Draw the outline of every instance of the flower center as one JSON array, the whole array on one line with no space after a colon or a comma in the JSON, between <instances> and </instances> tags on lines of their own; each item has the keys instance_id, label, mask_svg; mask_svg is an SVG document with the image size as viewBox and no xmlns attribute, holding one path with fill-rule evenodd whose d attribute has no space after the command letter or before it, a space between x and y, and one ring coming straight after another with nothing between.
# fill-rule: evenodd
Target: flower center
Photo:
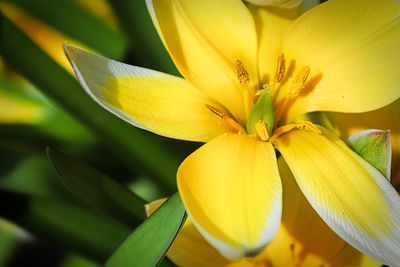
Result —
<instances>
[{"instance_id":1,"label":"flower center","mask_svg":"<svg viewBox=\"0 0 400 267\"><path fill-rule=\"evenodd\" d=\"M243 88L244 102L247 118L246 129L232 117L216 108L207 104L207 108L213 113L229 124L233 130L239 133L245 133L256 136L263 141L269 141L274 142L278 137L294 129L298 129L310 131L318 134L322 134L321 130L316 126L310 122L306 121L300 121L281 126L279 122L284 112L296 99L304 88L310 73L310 66L303 66L294 78L284 80L286 74L286 60L282 53L277 60L276 70L273 78L269 84L264 84L261 90L257 91L256 96L252 96L249 86L250 78L248 71L242 61L236 60L233 65L239 83ZM281 88L283 83L288 83L286 93L282 99L277 104L277 96Z\"/></svg>"}]
</instances>

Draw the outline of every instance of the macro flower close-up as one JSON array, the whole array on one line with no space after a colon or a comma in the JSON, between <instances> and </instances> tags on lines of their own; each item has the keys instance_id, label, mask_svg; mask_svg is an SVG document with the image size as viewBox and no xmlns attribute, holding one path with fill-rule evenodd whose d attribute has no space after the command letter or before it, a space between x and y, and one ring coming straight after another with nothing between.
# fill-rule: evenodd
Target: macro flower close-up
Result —
<instances>
[{"instance_id":1,"label":"macro flower close-up","mask_svg":"<svg viewBox=\"0 0 400 267\"><path fill-rule=\"evenodd\" d=\"M37 208L43 215L16 216L14 208L4 214L4 229L40 237L106 266L305 266L400 266L400 81L400 0L246 0L145 0L141 2L117 1L101 2L107 23L85 20L85 15L72 8L70 18L82 23L82 30L76 26L71 28L27 2L19 0L21 6L59 27L61 33L71 33L78 41L65 37L63 59L58 54L62 49L50 45L63 39L55 33L40 38L36 30L22 22L32 20L9 3L1 7L6 16L0 40L0 51L6 65L25 76L48 97L55 100L56 107L45 112L57 122L47 123L51 138L41 136L48 157L69 192L55 191L53 184L37 190L51 205L63 201L59 208ZM5 199L16 198L15 193L26 192L21 177L0 180L0 191L6 190ZM54 59L46 58L12 23L18 24L36 42ZM19 55L13 44L14 39L26 47L26 53L39 56L32 59ZM97 212L90 219L74 209L87 209L87 204ZM4 114L19 114L23 107L0 107ZM58 147L87 161L96 169L53 148ZM7 145L6 150L28 153L26 147ZM79 4L94 11L101 6L83 1ZM153 25L159 39L145 26L146 20ZM161 41L168 54L164 57L156 42ZM58 105L69 114L55 116L58 112ZM52 233L63 233L59 242ZM29 109L24 114L32 125ZM69 219L77 224L59 223ZM78 204L75 195L86 205ZM92 33L100 45L90 38ZM169 65L169 56L176 68ZM0 216L0 242L2 228ZM42 64L48 71L41 71Z\"/></svg>"},{"instance_id":2,"label":"macro flower close-up","mask_svg":"<svg viewBox=\"0 0 400 267\"><path fill-rule=\"evenodd\" d=\"M167 137L206 143L184 160L177 172L178 189L190 219L202 236L227 259L238 260L244 257L254 257L273 241L281 223L283 187L277 162L277 153L282 155L302 193L324 222L339 236L354 248L384 264L394 266L400 262L400 197L386 176L352 150L330 130L309 120L299 119L302 115L317 111L348 113L360 113L375 110L390 104L400 96L399 62L400 28L398 23L400 3L396 1L332 0L319 5L304 13L301 5L291 8L252 5L237 1L146 1L157 31L183 77L178 77L139 67L127 65L68 46L65 49L79 81L89 95L105 108L135 126Z\"/></svg>"}]
</instances>

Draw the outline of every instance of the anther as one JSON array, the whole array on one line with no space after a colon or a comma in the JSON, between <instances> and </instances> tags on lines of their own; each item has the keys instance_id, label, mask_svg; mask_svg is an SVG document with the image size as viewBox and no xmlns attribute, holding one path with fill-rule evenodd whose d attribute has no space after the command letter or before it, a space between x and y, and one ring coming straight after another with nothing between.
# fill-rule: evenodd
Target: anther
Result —
<instances>
[{"instance_id":1,"label":"anther","mask_svg":"<svg viewBox=\"0 0 400 267\"><path fill-rule=\"evenodd\" d=\"M300 93L301 91L305 86L307 80L310 73L310 67L308 66L304 66L298 73L292 83L291 93L296 95Z\"/></svg>"},{"instance_id":2,"label":"anther","mask_svg":"<svg viewBox=\"0 0 400 267\"><path fill-rule=\"evenodd\" d=\"M248 72L242 61L238 60L237 60L233 63L237 76L237 78L239 82L242 86L246 86L250 81L250 77Z\"/></svg>"},{"instance_id":3,"label":"anther","mask_svg":"<svg viewBox=\"0 0 400 267\"><path fill-rule=\"evenodd\" d=\"M205 104L206 106L211 112L227 122L229 125L239 133L243 133L247 132L245 130L240 124L230 117L217 109L211 105Z\"/></svg>"},{"instance_id":4,"label":"anther","mask_svg":"<svg viewBox=\"0 0 400 267\"><path fill-rule=\"evenodd\" d=\"M262 89L256 91L255 97L256 95L257 97L262 95L267 88L269 88L268 84L263 84Z\"/></svg>"},{"instance_id":5,"label":"anther","mask_svg":"<svg viewBox=\"0 0 400 267\"><path fill-rule=\"evenodd\" d=\"M284 54L282 54L278 57L276 70L275 74L275 78L274 76L276 82L281 82L284 76L285 72L285 59Z\"/></svg>"},{"instance_id":6,"label":"anther","mask_svg":"<svg viewBox=\"0 0 400 267\"><path fill-rule=\"evenodd\" d=\"M295 129L303 130L311 132L316 134L321 135L323 134L321 129L317 126L311 122L307 121L297 121L297 122L285 125L280 127L274 131L274 135L271 137L269 141L274 144L275 144L277 139L281 136Z\"/></svg>"},{"instance_id":7,"label":"anther","mask_svg":"<svg viewBox=\"0 0 400 267\"><path fill-rule=\"evenodd\" d=\"M207 104L205 104L208 109L213 113L221 118L223 118L225 115L221 112L212 106Z\"/></svg>"},{"instance_id":8,"label":"anther","mask_svg":"<svg viewBox=\"0 0 400 267\"><path fill-rule=\"evenodd\" d=\"M304 130L315 133L321 135L322 135L322 133L321 129L317 127L317 126L312 123L308 121L300 121L296 122L295 126L297 129Z\"/></svg>"},{"instance_id":9,"label":"anther","mask_svg":"<svg viewBox=\"0 0 400 267\"><path fill-rule=\"evenodd\" d=\"M267 126L265 122L261 120L259 121L258 121L255 127L255 131L257 136L263 141L268 141L269 137L269 134Z\"/></svg>"}]
</instances>

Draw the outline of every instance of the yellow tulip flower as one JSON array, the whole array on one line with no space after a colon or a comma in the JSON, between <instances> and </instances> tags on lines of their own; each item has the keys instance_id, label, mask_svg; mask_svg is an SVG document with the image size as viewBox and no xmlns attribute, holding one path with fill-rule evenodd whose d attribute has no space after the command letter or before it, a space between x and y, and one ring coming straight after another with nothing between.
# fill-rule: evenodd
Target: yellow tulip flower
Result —
<instances>
[{"instance_id":1,"label":"yellow tulip flower","mask_svg":"<svg viewBox=\"0 0 400 267\"><path fill-rule=\"evenodd\" d=\"M256 258L246 258L234 261L225 258L203 238L190 219L186 220L168 251L166 256L178 266L186 267L229 267L264 266L268 267L275 266L295 267L320 266L328 267L341 266L380 267L382 264L359 252L335 234L323 221L309 204L295 182L289 169L281 156L278 163L284 189L283 194L283 206L282 221L276 237ZM146 205L146 212L149 217L166 199L161 199Z\"/></svg>"},{"instance_id":2,"label":"yellow tulip flower","mask_svg":"<svg viewBox=\"0 0 400 267\"><path fill-rule=\"evenodd\" d=\"M400 197L388 180L378 171L345 145L341 139L331 132L308 121L293 121L301 115L313 111L326 111L350 113L365 112L384 107L399 98L400 36L400 2L396 0L331 0L312 9L293 21L298 14L291 9L285 11L245 5L241 0L217 1L147 0L148 8L161 38L184 78L177 77L151 70L124 64L68 46L65 49L77 76L85 90L102 106L133 125L167 137L206 143L182 163L177 174L178 188L189 217L203 237L225 257L234 260L257 255L274 240L280 225L282 210L282 187L275 150L279 151L288 165L300 189L310 204L329 227L345 241L363 253L387 265L396 266L400 261Z\"/></svg>"}]
</instances>

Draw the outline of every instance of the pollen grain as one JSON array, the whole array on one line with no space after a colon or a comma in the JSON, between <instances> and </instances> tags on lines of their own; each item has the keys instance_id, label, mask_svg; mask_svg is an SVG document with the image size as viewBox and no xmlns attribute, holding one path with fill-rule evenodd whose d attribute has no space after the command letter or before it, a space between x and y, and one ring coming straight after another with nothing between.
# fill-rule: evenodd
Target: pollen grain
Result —
<instances>
[{"instance_id":1,"label":"pollen grain","mask_svg":"<svg viewBox=\"0 0 400 267\"><path fill-rule=\"evenodd\" d=\"M275 78L274 76L275 82L281 82L285 74L286 68L285 63L285 59L284 54L282 54L278 57L277 61L277 65L275 73Z\"/></svg>"},{"instance_id":2,"label":"pollen grain","mask_svg":"<svg viewBox=\"0 0 400 267\"><path fill-rule=\"evenodd\" d=\"M269 134L267 126L265 122L261 120L259 121L258 121L255 127L255 131L257 136L263 141L268 141L269 137L270 137Z\"/></svg>"},{"instance_id":3,"label":"pollen grain","mask_svg":"<svg viewBox=\"0 0 400 267\"><path fill-rule=\"evenodd\" d=\"M310 73L310 67L308 66L303 66L296 76L292 82L291 93L295 95L298 95L305 86L309 75Z\"/></svg>"},{"instance_id":4,"label":"pollen grain","mask_svg":"<svg viewBox=\"0 0 400 267\"><path fill-rule=\"evenodd\" d=\"M216 108L208 104L205 104L208 109L214 114L221 118L223 121L224 119L227 124L237 132L240 133L244 133L246 132L244 128L237 122L229 116L225 114Z\"/></svg>"},{"instance_id":5,"label":"pollen grain","mask_svg":"<svg viewBox=\"0 0 400 267\"><path fill-rule=\"evenodd\" d=\"M250 77L248 72L242 61L238 60L237 59L234 63L234 67L236 72L237 78L239 82L242 86L247 86L250 81Z\"/></svg>"}]
</instances>

